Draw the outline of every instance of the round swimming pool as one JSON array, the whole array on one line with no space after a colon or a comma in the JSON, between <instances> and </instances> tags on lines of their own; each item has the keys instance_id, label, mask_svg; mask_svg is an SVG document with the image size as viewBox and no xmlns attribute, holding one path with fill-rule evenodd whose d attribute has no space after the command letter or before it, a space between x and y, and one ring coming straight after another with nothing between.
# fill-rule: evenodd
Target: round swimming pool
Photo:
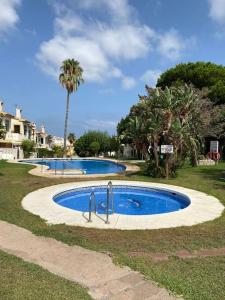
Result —
<instances>
[{"instance_id":1,"label":"round swimming pool","mask_svg":"<svg viewBox=\"0 0 225 300\"><path fill-rule=\"evenodd\" d=\"M67 160L61 159L46 159L40 160L27 160L21 161L27 163L44 165L48 166L49 170L80 170L85 174L115 174L124 172L127 168L123 165L109 160L91 159L71 159Z\"/></svg>"},{"instance_id":2,"label":"round swimming pool","mask_svg":"<svg viewBox=\"0 0 225 300\"><path fill-rule=\"evenodd\" d=\"M144 187L126 186L113 186L113 190L112 197L110 197L110 208L109 212L118 214L129 215L150 215L167 213L184 209L190 204L190 199L186 196L182 194L167 190ZM85 212L89 212L89 201L91 193L94 192L96 200L96 209L98 214L106 214L106 202L107 186L94 186L92 187L84 187L66 191L56 195L52 198L57 204L78 211Z\"/></svg>"}]
</instances>

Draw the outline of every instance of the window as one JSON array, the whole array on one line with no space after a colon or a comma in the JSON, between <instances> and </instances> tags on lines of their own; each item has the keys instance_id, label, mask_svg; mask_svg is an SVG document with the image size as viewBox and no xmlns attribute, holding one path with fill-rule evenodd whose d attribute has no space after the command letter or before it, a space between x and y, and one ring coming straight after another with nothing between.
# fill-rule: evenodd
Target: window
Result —
<instances>
[{"instance_id":1,"label":"window","mask_svg":"<svg viewBox=\"0 0 225 300\"><path fill-rule=\"evenodd\" d=\"M24 136L27 136L27 131L28 133L27 127L28 126L24 125Z\"/></svg>"},{"instance_id":2,"label":"window","mask_svg":"<svg viewBox=\"0 0 225 300\"><path fill-rule=\"evenodd\" d=\"M14 133L16 133L20 134L20 125L14 125Z\"/></svg>"},{"instance_id":3,"label":"window","mask_svg":"<svg viewBox=\"0 0 225 300\"><path fill-rule=\"evenodd\" d=\"M8 133L10 130L10 120L6 119L5 122L5 128Z\"/></svg>"}]
</instances>

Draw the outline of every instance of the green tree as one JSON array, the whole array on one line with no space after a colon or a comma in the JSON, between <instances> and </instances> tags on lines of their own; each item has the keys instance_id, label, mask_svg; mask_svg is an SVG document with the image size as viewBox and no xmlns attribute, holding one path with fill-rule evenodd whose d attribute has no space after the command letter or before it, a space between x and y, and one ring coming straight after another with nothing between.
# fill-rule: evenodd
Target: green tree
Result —
<instances>
[{"instance_id":1,"label":"green tree","mask_svg":"<svg viewBox=\"0 0 225 300\"><path fill-rule=\"evenodd\" d=\"M88 156L91 154L90 145L93 142L98 142L100 146L99 152L103 152L104 153L108 151L109 151L110 137L107 132L95 131L88 131L77 140L75 144L74 148L77 154L81 156Z\"/></svg>"},{"instance_id":2,"label":"green tree","mask_svg":"<svg viewBox=\"0 0 225 300\"><path fill-rule=\"evenodd\" d=\"M179 86L185 83L194 85L194 87L200 89L200 90L205 88L211 101L216 104L225 104L225 66L216 64L209 62L197 62L193 63L189 62L190 63L183 63L169 69L161 74L156 86L164 88L167 86Z\"/></svg>"},{"instance_id":3,"label":"green tree","mask_svg":"<svg viewBox=\"0 0 225 300\"><path fill-rule=\"evenodd\" d=\"M90 152L96 156L98 153L100 149L100 145L99 142L96 141L92 142L89 146Z\"/></svg>"},{"instance_id":4,"label":"green tree","mask_svg":"<svg viewBox=\"0 0 225 300\"><path fill-rule=\"evenodd\" d=\"M119 140L117 136L113 135L114 136L111 136L109 143L109 150L111 156L111 152L118 152L119 148L120 145Z\"/></svg>"},{"instance_id":5,"label":"green tree","mask_svg":"<svg viewBox=\"0 0 225 300\"><path fill-rule=\"evenodd\" d=\"M62 147L58 145L54 145L52 148L53 153L54 157L62 158L61 157L63 156L64 152L64 148L62 148Z\"/></svg>"},{"instance_id":6,"label":"green tree","mask_svg":"<svg viewBox=\"0 0 225 300\"><path fill-rule=\"evenodd\" d=\"M144 154L145 145L146 139L146 128L142 119L140 116L132 116L134 117L130 117L130 119L127 125L127 128L125 132L124 131L126 138L132 141L132 145L138 158L142 158L141 156L145 155Z\"/></svg>"},{"instance_id":7,"label":"green tree","mask_svg":"<svg viewBox=\"0 0 225 300\"><path fill-rule=\"evenodd\" d=\"M54 152L51 150L44 148L38 148L37 150L37 154L39 158L53 158L54 156Z\"/></svg>"},{"instance_id":8,"label":"green tree","mask_svg":"<svg viewBox=\"0 0 225 300\"><path fill-rule=\"evenodd\" d=\"M131 108L128 118L130 119L123 128L123 134L132 140L131 144L136 147L141 145L142 149L150 149L150 160L148 164L148 173L154 176L163 176L167 177L175 175L176 169L185 158L189 155L193 158L193 162L196 164L201 143L204 136L204 129L209 126L210 119L205 113L208 109L211 102L204 99L201 92L189 86L185 85L183 86L167 88L158 88L154 89L147 86L146 89L147 94L139 97L139 103ZM173 145L174 150L174 154L160 154L160 145Z\"/></svg>"},{"instance_id":9,"label":"green tree","mask_svg":"<svg viewBox=\"0 0 225 300\"><path fill-rule=\"evenodd\" d=\"M83 70L80 66L79 62L73 59L68 59L64 61L63 62L61 68L61 73L59 76L59 80L63 87L66 88L67 92L66 109L65 117L64 136L64 155L66 155L66 146L67 134L68 118L69 110L70 98L70 94L76 91L81 83L84 81L82 77L83 71Z\"/></svg>"},{"instance_id":10,"label":"green tree","mask_svg":"<svg viewBox=\"0 0 225 300\"><path fill-rule=\"evenodd\" d=\"M34 141L28 140L23 140L21 145L24 153L24 156L25 158L29 158L31 153L35 152L35 147L36 145Z\"/></svg>"},{"instance_id":11,"label":"green tree","mask_svg":"<svg viewBox=\"0 0 225 300\"><path fill-rule=\"evenodd\" d=\"M2 123L2 119L0 119L0 139L3 139L4 140L6 136L6 131L5 127Z\"/></svg>"}]
</instances>

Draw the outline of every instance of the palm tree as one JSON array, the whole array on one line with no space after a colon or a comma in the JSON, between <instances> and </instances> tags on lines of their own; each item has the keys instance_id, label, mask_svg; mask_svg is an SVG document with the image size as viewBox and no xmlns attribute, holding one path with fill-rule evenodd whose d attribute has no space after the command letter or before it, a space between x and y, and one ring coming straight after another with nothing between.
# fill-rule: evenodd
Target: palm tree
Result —
<instances>
[{"instance_id":1,"label":"palm tree","mask_svg":"<svg viewBox=\"0 0 225 300\"><path fill-rule=\"evenodd\" d=\"M69 133L68 138L68 139L70 143L70 144L74 144L76 140L76 137L74 133Z\"/></svg>"},{"instance_id":2,"label":"palm tree","mask_svg":"<svg viewBox=\"0 0 225 300\"><path fill-rule=\"evenodd\" d=\"M84 82L83 77L82 79L83 70L80 66L79 62L73 59L68 59L64 61L63 61L62 65L60 69L61 70L61 74L59 76L59 80L63 87L66 88L67 92L66 110L65 117L64 138L64 156L66 153L66 144L67 136L68 118L69 108L70 98L70 94L78 90L79 85Z\"/></svg>"}]
</instances>

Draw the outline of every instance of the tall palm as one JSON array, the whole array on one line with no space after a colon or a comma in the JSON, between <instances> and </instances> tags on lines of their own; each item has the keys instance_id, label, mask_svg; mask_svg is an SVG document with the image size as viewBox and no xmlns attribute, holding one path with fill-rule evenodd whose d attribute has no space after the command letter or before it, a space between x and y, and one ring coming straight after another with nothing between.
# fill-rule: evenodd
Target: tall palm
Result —
<instances>
[{"instance_id":1,"label":"tall palm","mask_svg":"<svg viewBox=\"0 0 225 300\"><path fill-rule=\"evenodd\" d=\"M81 83L83 83L83 77L82 79L83 70L80 66L79 62L73 59L66 59L68 60L64 60L60 69L61 70L61 74L59 76L59 80L63 87L66 88L67 92L66 110L65 117L64 138L64 156L66 153L66 144L67 136L68 118L69 110L70 98L70 94L76 91Z\"/></svg>"},{"instance_id":2,"label":"tall palm","mask_svg":"<svg viewBox=\"0 0 225 300\"><path fill-rule=\"evenodd\" d=\"M75 134L73 133L69 133L68 138L68 139L70 143L70 144L74 144L76 140Z\"/></svg>"}]
</instances>

